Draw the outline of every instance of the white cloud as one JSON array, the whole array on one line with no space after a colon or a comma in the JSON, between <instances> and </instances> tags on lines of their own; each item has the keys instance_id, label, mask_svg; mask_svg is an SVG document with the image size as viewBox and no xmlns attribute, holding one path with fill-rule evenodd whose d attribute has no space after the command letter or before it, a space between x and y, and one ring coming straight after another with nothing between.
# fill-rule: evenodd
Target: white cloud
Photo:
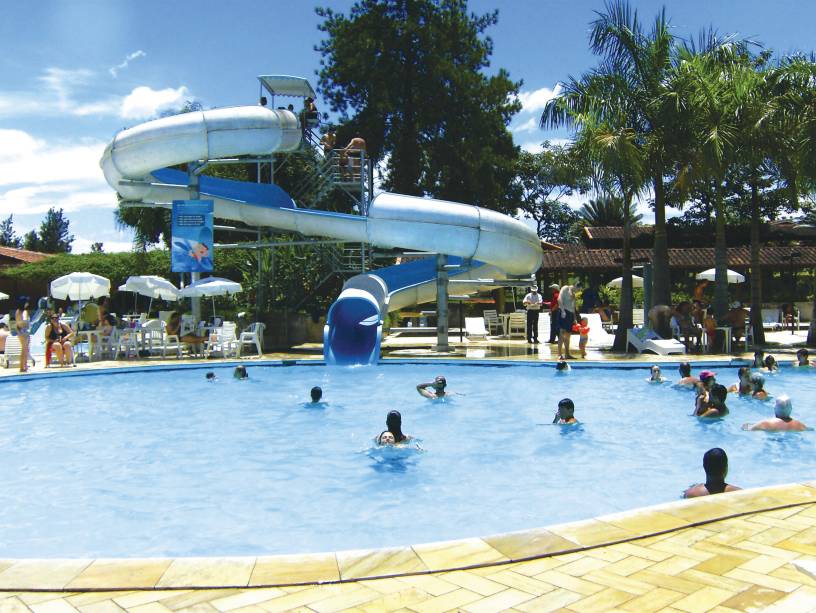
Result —
<instances>
[{"instance_id":1,"label":"white cloud","mask_svg":"<svg viewBox=\"0 0 816 613\"><path fill-rule=\"evenodd\" d=\"M118 72L127 68L130 62L136 59L147 56L145 52L141 50L138 50L127 55L123 61L119 64L113 67L109 68L109 72L113 78L118 78Z\"/></svg>"},{"instance_id":2,"label":"white cloud","mask_svg":"<svg viewBox=\"0 0 816 613\"><path fill-rule=\"evenodd\" d=\"M552 145L558 145L562 146L569 145L573 142L571 139L561 138L546 138L541 140L529 141L524 142L519 145L522 150L532 153L540 153L543 149L543 142L547 141Z\"/></svg>"},{"instance_id":3,"label":"white cloud","mask_svg":"<svg viewBox=\"0 0 816 613\"><path fill-rule=\"evenodd\" d=\"M27 116L55 116L66 115L79 117L92 116L117 117L123 119L147 119L164 110L181 107L186 99L192 97L186 86L157 90L145 85L135 87L126 95L110 93L91 99L83 95L88 91L99 91L98 74L86 69L70 70L50 67L38 79L43 87L43 91L30 92L20 91L0 91L0 118Z\"/></svg>"},{"instance_id":4,"label":"white cloud","mask_svg":"<svg viewBox=\"0 0 816 613\"><path fill-rule=\"evenodd\" d=\"M562 90L561 85L557 84L553 89L545 87L540 89L528 92L522 91L518 93L518 99L522 104L522 114L541 112L547 103L552 99L560 94Z\"/></svg>"},{"instance_id":5,"label":"white cloud","mask_svg":"<svg viewBox=\"0 0 816 613\"><path fill-rule=\"evenodd\" d=\"M176 108L180 108L190 93L184 85L176 89L168 88L161 90L154 90L144 85L136 88L127 96L123 99L120 111L120 116L125 119L141 119L154 116L164 110Z\"/></svg>"},{"instance_id":6,"label":"white cloud","mask_svg":"<svg viewBox=\"0 0 816 613\"><path fill-rule=\"evenodd\" d=\"M538 117L531 117L522 124L511 128L511 132L515 133L536 131L538 128Z\"/></svg>"}]
</instances>

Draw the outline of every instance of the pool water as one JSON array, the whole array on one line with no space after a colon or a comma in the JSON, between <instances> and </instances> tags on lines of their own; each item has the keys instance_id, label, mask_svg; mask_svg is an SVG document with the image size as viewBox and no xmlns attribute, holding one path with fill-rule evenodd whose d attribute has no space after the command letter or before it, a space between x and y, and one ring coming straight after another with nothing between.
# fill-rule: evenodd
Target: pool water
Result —
<instances>
[{"instance_id":1,"label":"pool water","mask_svg":"<svg viewBox=\"0 0 816 613\"><path fill-rule=\"evenodd\" d=\"M248 367L250 380L236 381L228 368L214 369L220 379L209 384L202 369L105 374L1 382L0 437L0 551L3 557L111 557L237 555L308 552L390 546L483 535L548 525L678 499L687 485L703 480L702 455L709 447L722 446L730 457L729 482L746 487L816 478L816 432L770 434L741 431L741 424L772 416L773 404L729 396L730 415L725 420L704 422L692 416L693 392L647 383L648 365L638 369L580 368L559 376L551 366L457 364L397 364L355 368L330 368L320 365ZM770 394L792 396L795 417L816 426L816 371L788 368L766 380ZM388 410L401 410L404 431L420 438L423 451L372 451L372 438L384 430ZM445 373L453 399L441 402L421 398L414 386ZM581 427L551 426L557 401L571 396ZM312 385L323 386L325 405L315 408L306 404ZM736 381L736 368L718 368L718 380L726 385Z\"/></svg>"}]
</instances>

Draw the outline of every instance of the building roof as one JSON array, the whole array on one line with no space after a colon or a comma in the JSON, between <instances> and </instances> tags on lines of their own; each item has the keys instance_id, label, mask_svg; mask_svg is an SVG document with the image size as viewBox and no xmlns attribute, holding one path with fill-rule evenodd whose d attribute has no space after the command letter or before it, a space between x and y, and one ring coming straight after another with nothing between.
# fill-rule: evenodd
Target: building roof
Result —
<instances>
[{"instance_id":1,"label":"building roof","mask_svg":"<svg viewBox=\"0 0 816 613\"><path fill-rule=\"evenodd\" d=\"M621 268L622 249L588 249L582 245L570 245L558 245L563 248L559 250L543 250L542 268L546 270L581 271L593 271L616 270ZM797 269L816 267L816 246L763 246L760 252L760 262L763 267L786 270L791 266L791 253L800 253L798 257L793 258L792 266ZM669 248L669 264L671 269L704 270L714 266L714 247L693 247L691 248ZM728 267L732 269L746 269L750 267L750 248L746 246L728 248ZM635 263L652 260L652 250L644 248L632 248L632 258Z\"/></svg>"},{"instance_id":2,"label":"building roof","mask_svg":"<svg viewBox=\"0 0 816 613\"><path fill-rule=\"evenodd\" d=\"M623 240L623 227L619 226L598 226L596 227L588 226L583 228L583 232L587 240ZM649 236L653 235L654 231L654 227L650 225L638 225L632 227L630 234L633 239L648 235Z\"/></svg>"},{"instance_id":3,"label":"building roof","mask_svg":"<svg viewBox=\"0 0 816 613\"><path fill-rule=\"evenodd\" d=\"M17 260L21 263L27 263L38 262L54 255L33 251L8 247L0 246L0 257Z\"/></svg>"}]
</instances>

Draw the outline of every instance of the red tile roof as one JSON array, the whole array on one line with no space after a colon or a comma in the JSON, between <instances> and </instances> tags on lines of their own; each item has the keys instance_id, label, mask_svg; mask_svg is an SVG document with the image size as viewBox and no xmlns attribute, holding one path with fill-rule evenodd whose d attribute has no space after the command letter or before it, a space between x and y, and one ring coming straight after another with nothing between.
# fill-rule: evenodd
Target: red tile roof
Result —
<instances>
[{"instance_id":1,"label":"red tile roof","mask_svg":"<svg viewBox=\"0 0 816 613\"><path fill-rule=\"evenodd\" d=\"M53 254L49 254L27 250L8 247L0 246L0 257L3 257L17 260L22 263L29 263L38 262L53 256Z\"/></svg>"},{"instance_id":2,"label":"red tile roof","mask_svg":"<svg viewBox=\"0 0 816 613\"><path fill-rule=\"evenodd\" d=\"M563 250L544 250L542 268L548 270L584 271L593 270L611 270L620 268L621 249L591 249L578 245L561 245ZM764 246L760 253L760 261L762 266L774 269L786 270L791 266L790 255L793 251L801 255L793 259L793 266L798 269L816 267L816 246ZM702 270L714 267L714 247L696 247L692 248L669 248L669 264L671 269L691 269ZM745 269L750 267L750 248L746 246L728 248L728 267L734 269ZM632 252L632 259L651 261L652 249L634 248Z\"/></svg>"},{"instance_id":3,"label":"red tile roof","mask_svg":"<svg viewBox=\"0 0 816 613\"><path fill-rule=\"evenodd\" d=\"M582 229L588 240L623 240L623 227L617 226L604 226L594 227L588 226ZM638 238L644 235L652 236L654 232L654 227L650 225L644 226L640 225L638 226L633 226L630 233L632 238Z\"/></svg>"}]
</instances>

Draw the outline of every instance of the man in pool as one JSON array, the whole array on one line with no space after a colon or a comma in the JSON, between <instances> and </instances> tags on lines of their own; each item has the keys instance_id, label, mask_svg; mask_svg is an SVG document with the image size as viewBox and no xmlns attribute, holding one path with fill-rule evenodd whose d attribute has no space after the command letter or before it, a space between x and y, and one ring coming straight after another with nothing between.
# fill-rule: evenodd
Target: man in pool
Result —
<instances>
[{"instance_id":1,"label":"man in pool","mask_svg":"<svg viewBox=\"0 0 816 613\"><path fill-rule=\"evenodd\" d=\"M720 448L712 448L705 453L703 459L703 465L706 475L706 482L703 484L697 484L690 487L684 492L684 498L690 498L733 491L742 489L736 486L728 484L725 481L728 471L728 459L725 451Z\"/></svg>"},{"instance_id":2,"label":"man in pool","mask_svg":"<svg viewBox=\"0 0 816 613\"><path fill-rule=\"evenodd\" d=\"M698 417L705 418L713 418L722 417L728 414L728 409L725 403L727 395L727 389L723 385L715 383L710 389L707 405L698 405L698 410L703 411L697 413Z\"/></svg>"},{"instance_id":3,"label":"man in pool","mask_svg":"<svg viewBox=\"0 0 816 613\"><path fill-rule=\"evenodd\" d=\"M562 359L557 362L555 368L557 374L565 374L571 370L570 366L566 361Z\"/></svg>"},{"instance_id":4,"label":"man in pool","mask_svg":"<svg viewBox=\"0 0 816 613\"><path fill-rule=\"evenodd\" d=\"M785 394L776 399L775 408L775 417L761 421L755 424L744 424L742 429L747 430L782 431L803 431L808 429L805 424L791 417L792 406L790 398Z\"/></svg>"},{"instance_id":5,"label":"man in pool","mask_svg":"<svg viewBox=\"0 0 816 613\"><path fill-rule=\"evenodd\" d=\"M811 367L816 366L815 364L809 361L809 354L808 350L804 348L800 348L796 353L796 361L792 366L799 367Z\"/></svg>"},{"instance_id":6,"label":"man in pool","mask_svg":"<svg viewBox=\"0 0 816 613\"><path fill-rule=\"evenodd\" d=\"M752 391L752 387L750 379L751 373L750 367L744 366L739 368L738 373L738 382L730 387L728 391L731 392L736 392L741 396L751 395Z\"/></svg>"},{"instance_id":7,"label":"man in pool","mask_svg":"<svg viewBox=\"0 0 816 613\"><path fill-rule=\"evenodd\" d=\"M574 416L574 412L575 408L574 403L570 398L565 398L558 402L558 408L553 421L553 424L560 425L566 425L579 424L578 420Z\"/></svg>"},{"instance_id":8,"label":"man in pool","mask_svg":"<svg viewBox=\"0 0 816 613\"><path fill-rule=\"evenodd\" d=\"M243 380L248 379L248 373L246 367L242 365L238 365L234 370L233 374L236 379Z\"/></svg>"},{"instance_id":9,"label":"man in pool","mask_svg":"<svg viewBox=\"0 0 816 613\"><path fill-rule=\"evenodd\" d=\"M447 395L445 390L446 386L446 378L441 375L435 377L433 382L418 384L416 387L417 391L423 396L430 399L436 399L445 397Z\"/></svg>"},{"instance_id":10,"label":"man in pool","mask_svg":"<svg viewBox=\"0 0 816 613\"><path fill-rule=\"evenodd\" d=\"M311 388L310 392L311 402L315 404L320 402L322 397L322 390L320 386L316 386Z\"/></svg>"},{"instance_id":11,"label":"man in pool","mask_svg":"<svg viewBox=\"0 0 816 613\"><path fill-rule=\"evenodd\" d=\"M691 366L688 362L684 362L679 365L678 370L681 377L674 385L679 386L693 388L699 383L699 379L691 375Z\"/></svg>"}]
</instances>

